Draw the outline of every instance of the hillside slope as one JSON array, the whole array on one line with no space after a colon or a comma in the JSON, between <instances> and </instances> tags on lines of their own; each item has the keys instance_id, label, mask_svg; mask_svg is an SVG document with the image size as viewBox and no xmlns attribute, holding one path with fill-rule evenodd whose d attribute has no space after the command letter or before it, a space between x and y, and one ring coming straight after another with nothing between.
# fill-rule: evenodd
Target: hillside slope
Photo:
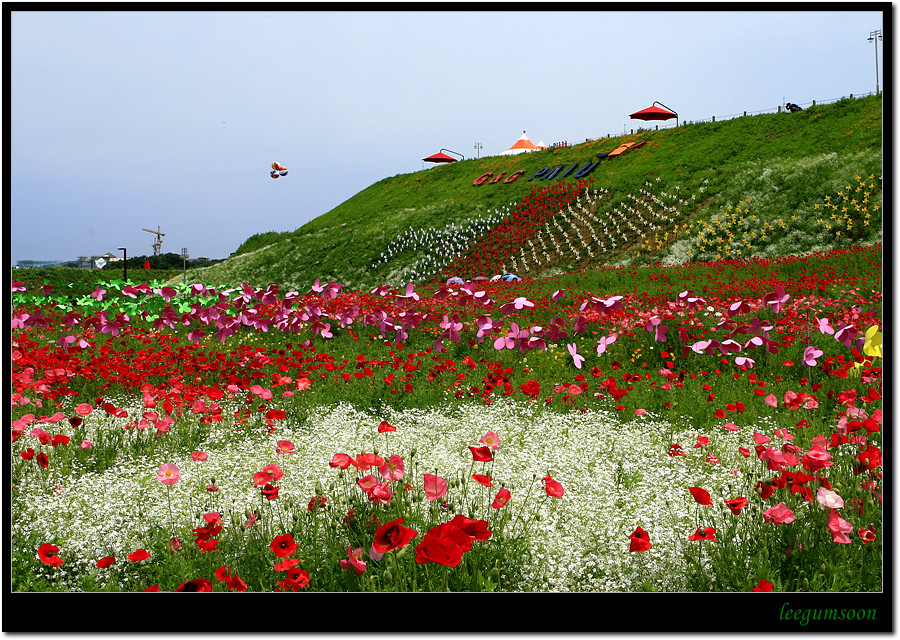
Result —
<instances>
[{"instance_id":1,"label":"hillside slope","mask_svg":"<svg viewBox=\"0 0 900 640\"><path fill-rule=\"evenodd\" d=\"M294 231L260 233L246 240L230 259L188 275L202 281L223 284L248 283L259 288L274 283L289 289L307 289L315 279L338 281L351 288L417 283L456 272L466 278L502 270L537 276L601 264L666 263L793 254L881 240L882 103L879 95L811 107L803 112L759 115L656 131L649 129L616 138L599 139L566 148L526 154L472 159L381 180ZM644 143L615 157L597 158L626 143ZM529 197L558 210L537 212L533 204L522 204ZM597 162L576 189L578 172ZM492 174L478 187L472 183L488 172ZM555 195L562 185L572 197Z\"/></svg>"}]
</instances>

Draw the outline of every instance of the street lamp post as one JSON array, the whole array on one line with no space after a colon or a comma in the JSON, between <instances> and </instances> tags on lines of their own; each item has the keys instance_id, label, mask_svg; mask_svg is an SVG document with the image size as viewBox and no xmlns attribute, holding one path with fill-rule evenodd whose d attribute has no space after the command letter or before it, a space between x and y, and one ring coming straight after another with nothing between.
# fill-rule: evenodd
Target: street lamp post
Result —
<instances>
[{"instance_id":1,"label":"street lamp post","mask_svg":"<svg viewBox=\"0 0 900 640\"><path fill-rule=\"evenodd\" d=\"M875 46L875 58L876 80L876 95L880 94L879 93L878 72L878 66L877 45L878 41L883 40L882 30L877 30L871 31L868 40L869 42L873 42Z\"/></svg>"},{"instance_id":2,"label":"street lamp post","mask_svg":"<svg viewBox=\"0 0 900 640\"><path fill-rule=\"evenodd\" d=\"M185 246L181 252L181 256L183 259L183 283L187 284L186 283L186 261L189 257L188 250Z\"/></svg>"},{"instance_id":3,"label":"street lamp post","mask_svg":"<svg viewBox=\"0 0 900 640\"><path fill-rule=\"evenodd\" d=\"M483 147L482 143L478 142L477 141L474 147L476 149L477 153L477 157L480 158L480 151Z\"/></svg>"},{"instance_id":4,"label":"street lamp post","mask_svg":"<svg viewBox=\"0 0 900 640\"><path fill-rule=\"evenodd\" d=\"M118 247L119 250L123 251L123 259L124 271L123 278L127 283L127 249L124 247Z\"/></svg>"}]
</instances>

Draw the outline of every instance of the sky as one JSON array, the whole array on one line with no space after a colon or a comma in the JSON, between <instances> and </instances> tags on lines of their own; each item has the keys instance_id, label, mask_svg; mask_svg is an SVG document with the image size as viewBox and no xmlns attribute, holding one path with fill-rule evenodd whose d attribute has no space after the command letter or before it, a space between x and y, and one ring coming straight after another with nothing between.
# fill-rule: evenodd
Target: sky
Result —
<instances>
[{"instance_id":1,"label":"sky","mask_svg":"<svg viewBox=\"0 0 900 640\"><path fill-rule=\"evenodd\" d=\"M6 11L9 101L6 175L12 213L8 249L11 266L19 260L73 260L82 255L152 255L156 228L165 233L161 251L224 259L254 233L295 230L383 178L439 168L421 160L445 148L467 158L495 155L510 147L525 131L531 141L579 143L649 124L629 119L629 114L658 102L679 113L679 121L706 120L775 109L786 102L806 104L871 93L884 86L884 49L867 40L872 31L884 28L881 10L830 10L827 3L805 4L827 10L755 11L751 2L727 11L688 10L698 5L673 5L673 9L596 11L452 11L452 4L425 11L299 11L223 11L218 3L209 11L118 10ZM288 167L289 175L273 180L269 175L273 161Z\"/></svg>"}]
</instances>

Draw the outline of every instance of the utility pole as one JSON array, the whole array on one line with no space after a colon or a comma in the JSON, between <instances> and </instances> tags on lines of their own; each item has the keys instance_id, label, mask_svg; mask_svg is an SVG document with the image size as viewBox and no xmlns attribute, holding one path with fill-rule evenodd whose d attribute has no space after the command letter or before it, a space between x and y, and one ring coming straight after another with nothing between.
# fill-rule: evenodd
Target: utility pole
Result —
<instances>
[{"instance_id":1,"label":"utility pole","mask_svg":"<svg viewBox=\"0 0 900 640\"><path fill-rule=\"evenodd\" d=\"M478 142L476 142L474 146L478 154L477 157L480 158L480 151L483 147L482 143Z\"/></svg>"}]
</instances>

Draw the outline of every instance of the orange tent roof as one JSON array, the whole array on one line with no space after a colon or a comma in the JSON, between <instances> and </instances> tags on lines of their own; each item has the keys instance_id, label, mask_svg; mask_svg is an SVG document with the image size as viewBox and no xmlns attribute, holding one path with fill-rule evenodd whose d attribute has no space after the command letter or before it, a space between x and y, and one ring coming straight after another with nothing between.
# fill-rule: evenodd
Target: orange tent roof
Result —
<instances>
[{"instance_id":1,"label":"orange tent roof","mask_svg":"<svg viewBox=\"0 0 900 640\"><path fill-rule=\"evenodd\" d=\"M530 140L527 136L524 130L522 136L508 149L499 155L522 153L520 152L535 151L537 148Z\"/></svg>"}]
</instances>

